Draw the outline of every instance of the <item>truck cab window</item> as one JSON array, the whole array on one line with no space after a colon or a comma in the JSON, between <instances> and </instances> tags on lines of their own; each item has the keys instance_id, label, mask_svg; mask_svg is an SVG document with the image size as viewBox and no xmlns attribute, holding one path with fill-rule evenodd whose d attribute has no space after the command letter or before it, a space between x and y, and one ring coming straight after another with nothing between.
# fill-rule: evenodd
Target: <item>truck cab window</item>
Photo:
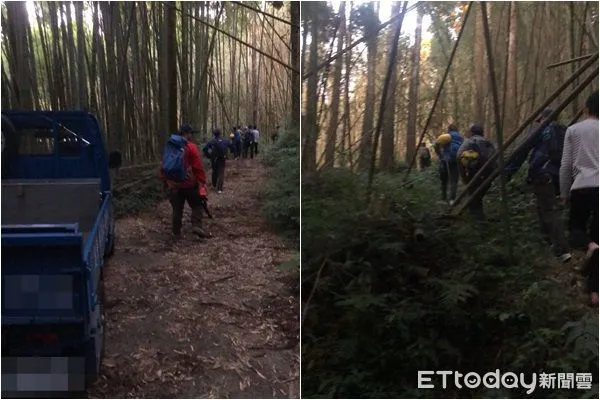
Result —
<instances>
[{"instance_id":1,"label":"truck cab window","mask_svg":"<svg viewBox=\"0 0 600 400\"><path fill-rule=\"evenodd\" d=\"M19 154L24 155L37 156L48 155L52 155L54 150L54 138L51 129L39 128L34 129L24 129L19 131L20 140L19 145Z\"/></svg>"}]
</instances>

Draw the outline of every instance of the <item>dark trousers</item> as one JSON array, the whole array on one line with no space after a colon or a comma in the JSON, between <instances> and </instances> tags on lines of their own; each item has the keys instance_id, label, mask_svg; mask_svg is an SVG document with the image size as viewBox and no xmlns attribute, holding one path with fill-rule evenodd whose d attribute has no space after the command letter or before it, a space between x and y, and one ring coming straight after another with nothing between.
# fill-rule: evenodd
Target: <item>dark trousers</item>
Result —
<instances>
[{"instance_id":1,"label":"dark trousers","mask_svg":"<svg viewBox=\"0 0 600 400\"><path fill-rule=\"evenodd\" d=\"M570 198L569 228L571 247L585 250L590 242L598 243L598 226L599 220L598 216L599 206L598 199L599 191L598 186L594 188L590 188L576 189L571 191Z\"/></svg>"},{"instance_id":2,"label":"dark trousers","mask_svg":"<svg viewBox=\"0 0 600 400\"><path fill-rule=\"evenodd\" d=\"M211 161L212 173L212 186L219 191L222 191L224 182L225 169L226 159L219 159L217 160Z\"/></svg>"},{"instance_id":3,"label":"dark trousers","mask_svg":"<svg viewBox=\"0 0 600 400\"><path fill-rule=\"evenodd\" d=\"M420 158L420 169L423 170L427 169L431 164L431 159L429 158Z\"/></svg>"},{"instance_id":4,"label":"dark trousers","mask_svg":"<svg viewBox=\"0 0 600 400\"><path fill-rule=\"evenodd\" d=\"M235 157L238 158L241 156L242 150L242 143L240 140L236 140L234 144L235 152Z\"/></svg>"},{"instance_id":5,"label":"dark trousers","mask_svg":"<svg viewBox=\"0 0 600 400\"><path fill-rule=\"evenodd\" d=\"M172 230L175 235L180 235L181 233L183 213L185 204L187 202L191 209L191 225L196 228L201 228L202 222L202 214L203 210L202 205L202 200L199 193L199 187L197 186L193 188L183 188L176 190L171 190L169 194L169 200L173 210L172 223Z\"/></svg>"},{"instance_id":6,"label":"dark trousers","mask_svg":"<svg viewBox=\"0 0 600 400\"><path fill-rule=\"evenodd\" d=\"M439 169L440 175L442 194L442 200L444 201L448 200L447 191L449 183L450 186L450 195L449 200L455 200L459 178L458 165L456 162L451 162L441 161Z\"/></svg>"},{"instance_id":7,"label":"dark trousers","mask_svg":"<svg viewBox=\"0 0 600 400\"><path fill-rule=\"evenodd\" d=\"M246 142L243 142L243 158L247 158L248 156L249 151L252 143L244 141Z\"/></svg>"},{"instance_id":8,"label":"dark trousers","mask_svg":"<svg viewBox=\"0 0 600 400\"><path fill-rule=\"evenodd\" d=\"M487 184L485 188L475 197L473 199L469 205L469 212L474 219L479 222L485 221L485 215L483 209L483 201L484 195L490 188L491 184ZM472 187L468 189L468 193L472 196L486 179L487 175L484 174L478 178L479 185L474 183ZM470 175L474 177L475 173L472 173Z\"/></svg>"},{"instance_id":9,"label":"dark trousers","mask_svg":"<svg viewBox=\"0 0 600 400\"><path fill-rule=\"evenodd\" d=\"M254 154L257 155L258 155L258 142L254 142L253 145Z\"/></svg>"},{"instance_id":10,"label":"dark trousers","mask_svg":"<svg viewBox=\"0 0 600 400\"><path fill-rule=\"evenodd\" d=\"M251 143L249 143L249 152L250 158L252 158L253 160L255 153L255 143L253 142Z\"/></svg>"},{"instance_id":11,"label":"dark trousers","mask_svg":"<svg viewBox=\"0 0 600 400\"><path fill-rule=\"evenodd\" d=\"M556 197L556 190L554 182L551 176L546 175L533 178L533 190L536 200L536 206L542 235L553 245L556 255L560 255L569 252L569 245L564 230L562 219L562 213L559 207Z\"/></svg>"}]
</instances>

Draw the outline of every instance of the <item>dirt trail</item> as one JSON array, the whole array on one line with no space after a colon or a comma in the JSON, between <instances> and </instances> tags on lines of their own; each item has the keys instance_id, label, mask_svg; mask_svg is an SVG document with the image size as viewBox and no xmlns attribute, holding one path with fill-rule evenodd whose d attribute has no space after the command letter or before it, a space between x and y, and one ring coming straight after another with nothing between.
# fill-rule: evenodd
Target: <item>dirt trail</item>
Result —
<instances>
[{"instance_id":1,"label":"dirt trail","mask_svg":"<svg viewBox=\"0 0 600 400\"><path fill-rule=\"evenodd\" d=\"M293 291L297 277L293 273L282 271L277 267L289 259L293 251L288 243L271 231L260 215L260 204L257 192L268 172L256 160L229 161L223 194L209 193L209 208L215 220L204 219L204 227L215 236L203 242L198 241L190 231L188 206L184 218L183 238L173 243L169 239L171 212L168 202L163 202L150 212L117 221L117 250L105 268L106 314L106 349L101 378L89 393L90 397L128 398L135 397L188 398L299 398L299 343L298 300ZM249 167L242 170L244 161Z\"/></svg>"}]
</instances>

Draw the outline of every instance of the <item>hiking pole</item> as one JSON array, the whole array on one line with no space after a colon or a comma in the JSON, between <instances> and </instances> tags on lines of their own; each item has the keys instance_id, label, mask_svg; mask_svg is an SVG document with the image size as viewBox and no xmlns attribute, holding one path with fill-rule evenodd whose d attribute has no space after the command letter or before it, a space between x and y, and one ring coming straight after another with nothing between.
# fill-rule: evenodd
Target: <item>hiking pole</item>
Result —
<instances>
[{"instance_id":1,"label":"hiking pole","mask_svg":"<svg viewBox=\"0 0 600 400\"><path fill-rule=\"evenodd\" d=\"M420 147L426 134L434 112L440 97L453 60L462 36L467 24L468 17L474 1L470 1L463 19L462 25L457 38L455 42L449 59L441 81L433 104L425 124L418 143L415 147L417 150ZM417 154L416 150L412 156L411 161L405 174L404 179L406 181L415 162Z\"/></svg>"},{"instance_id":2,"label":"hiking pole","mask_svg":"<svg viewBox=\"0 0 600 400\"><path fill-rule=\"evenodd\" d=\"M531 147L539 134L579 95L597 76L600 68L596 66L590 75L583 80L569 95L566 99L562 101L550 115L544 119L531 135L520 145L515 150L511 155L507 161L510 163L512 157L523 148ZM458 216L477 196L483 194L491 183L501 172L500 168L496 168L477 188L466 201L465 203L457 207L452 213L454 216ZM483 166L474 177L465 190L465 193L477 176L478 177L483 169Z\"/></svg>"},{"instance_id":3,"label":"hiking pole","mask_svg":"<svg viewBox=\"0 0 600 400\"><path fill-rule=\"evenodd\" d=\"M599 53L596 53L573 74L543 102L541 106L532 113L530 115L510 136L504 143L503 149L506 150L516 139L542 112L546 108L567 88L592 65L596 65L599 57ZM460 194L456 200L455 205L467 194L469 189L472 189L475 184L473 182L478 179L486 168L487 168L497 159L499 152L495 151L490 158L474 176L473 178Z\"/></svg>"},{"instance_id":4,"label":"hiking pole","mask_svg":"<svg viewBox=\"0 0 600 400\"><path fill-rule=\"evenodd\" d=\"M213 219L213 217L210 212L207 205L207 201L208 200L204 199L202 201L202 206L209 219Z\"/></svg>"}]
</instances>

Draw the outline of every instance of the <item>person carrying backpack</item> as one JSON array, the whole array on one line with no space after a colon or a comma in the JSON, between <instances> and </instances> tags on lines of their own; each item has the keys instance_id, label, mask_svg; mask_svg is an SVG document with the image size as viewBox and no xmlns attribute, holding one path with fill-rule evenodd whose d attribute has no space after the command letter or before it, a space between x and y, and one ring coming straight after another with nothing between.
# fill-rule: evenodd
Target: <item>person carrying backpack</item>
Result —
<instances>
[{"instance_id":1,"label":"person carrying backpack","mask_svg":"<svg viewBox=\"0 0 600 400\"><path fill-rule=\"evenodd\" d=\"M239 127L234 127L234 153L235 159L239 159L241 155L242 151L242 142L241 127L237 126Z\"/></svg>"},{"instance_id":2,"label":"person carrying backpack","mask_svg":"<svg viewBox=\"0 0 600 400\"><path fill-rule=\"evenodd\" d=\"M205 146L203 150L205 156L211 160L212 176L212 187L217 190L220 195L222 193L223 189L225 170L228 149L233 151L233 146L230 141L222 138L220 129L216 128L213 132L214 138L209 141Z\"/></svg>"},{"instance_id":3,"label":"person carrying backpack","mask_svg":"<svg viewBox=\"0 0 600 400\"><path fill-rule=\"evenodd\" d=\"M599 125L599 94L596 90L586 101L586 119L569 127L566 132L559 173L560 181L560 197L563 204L570 203L569 220L570 241L573 248L586 251L586 260L582 271L587 277L588 282L587 288L591 295L591 303L596 307L598 303L599 255L598 237L599 219Z\"/></svg>"},{"instance_id":4,"label":"person carrying backpack","mask_svg":"<svg viewBox=\"0 0 600 400\"><path fill-rule=\"evenodd\" d=\"M442 193L442 202L453 205L456 195L459 177L457 158L458 151L463 141L463 137L460 135L456 126L452 124L448 126L448 133L440 135L437 139L435 149L440 161L439 170ZM450 187L450 193L449 200L447 190L449 183Z\"/></svg>"},{"instance_id":5,"label":"person carrying backpack","mask_svg":"<svg viewBox=\"0 0 600 400\"><path fill-rule=\"evenodd\" d=\"M493 155L496 150L494 145L483 136L483 128L480 123L475 123L471 127L458 151L457 158L460 177L465 184L469 184L473 179L475 175ZM478 221L485 221L485 216L483 210L483 193L473 199L469 206L469 210L473 218ZM478 178L476 183L468 190L472 195L494 170L498 166L496 161L486 168ZM492 185L488 184L484 190L484 193Z\"/></svg>"},{"instance_id":6,"label":"person carrying backpack","mask_svg":"<svg viewBox=\"0 0 600 400\"><path fill-rule=\"evenodd\" d=\"M172 233L175 238L179 238L181 234L183 212L186 201L191 208L192 212L191 216L192 230L198 236L202 238L209 237L202 228L203 198L201 191L205 193L206 177L201 156L197 147L192 141L192 135L194 131L189 124L183 124L178 133L170 136L165 146L160 171L160 177L164 184L173 210L172 221Z\"/></svg>"},{"instance_id":7,"label":"person carrying backpack","mask_svg":"<svg viewBox=\"0 0 600 400\"><path fill-rule=\"evenodd\" d=\"M572 257L564 230L561 211L558 203L559 187L559 172L566 127L556 122L555 117L550 124L541 132L537 136L530 147L524 148L515 154L510 162L505 166L505 177L508 182L514 174L522 165L529 154L529 166L527 178L527 182L531 184L536 201L536 205L541 232L545 240L552 246L556 256L564 262L570 261ZM533 134L541 122L554 111L547 107L536 120L530 131L529 136Z\"/></svg>"},{"instance_id":8,"label":"person carrying backpack","mask_svg":"<svg viewBox=\"0 0 600 400\"><path fill-rule=\"evenodd\" d=\"M249 155L253 160L254 156L254 136L253 127L251 124L246 130L244 134L244 146L246 150L246 158L248 154L249 151Z\"/></svg>"},{"instance_id":9,"label":"person carrying backpack","mask_svg":"<svg viewBox=\"0 0 600 400\"><path fill-rule=\"evenodd\" d=\"M254 125L253 128L253 140L254 154L257 155L258 155L258 148L259 136L259 132L256 125Z\"/></svg>"}]
</instances>

